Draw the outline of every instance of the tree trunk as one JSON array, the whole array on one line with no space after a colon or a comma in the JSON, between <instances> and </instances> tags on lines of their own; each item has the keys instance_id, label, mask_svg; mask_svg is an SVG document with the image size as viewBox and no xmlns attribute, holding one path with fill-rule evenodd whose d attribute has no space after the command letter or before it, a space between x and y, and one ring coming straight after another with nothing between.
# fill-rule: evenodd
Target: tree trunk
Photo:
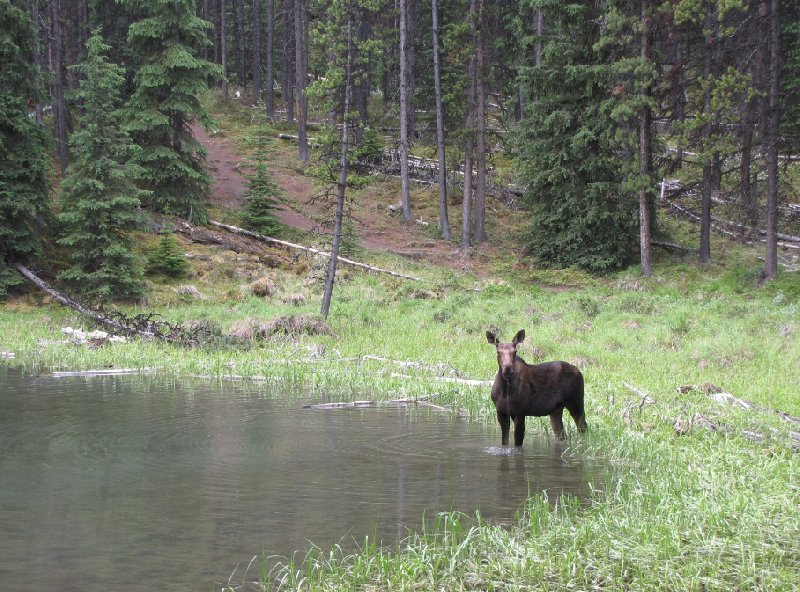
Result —
<instances>
[{"instance_id":1,"label":"tree trunk","mask_svg":"<svg viewBox=\"0 0 800 592\"><path fill-rule=\"evenodd\" d=\"M262 21L261 14L261 0L253 0L252 19L252 54L251 67L253 86L253 94L256 101L260 99L262 87L261 60L261 25Z\"/></svg>"},{"instance_id":2,"label":"tree trunk","mask_svg":"<svg viewBox=\"0 0 800 592\"><path fill-rule=\"evenodd\" d=\"M61 27L61 0L51 0L51 52L52 68L54 73L53 92L54 135L56 152L59 161L61 176L65 175L68 165L68 157L67 146L68 142L66 105L65 100L63 52L63 43Z\"/></svg>"},{"instance_id":3,"label":"tree trunk","mask_svg":"<svg viewBox=\"0 0 800 592\"><path fill-rule=\"evenodd\" d=\"M436 112L439 191L439 228L443 238L449 241L451 237L448 214L447 193L447 178L446 163L444 117L441 82L440 48L438 4L437 0L431 0L432 8L432 21L433 55Z\"/></svg>"},{"instance_id":4,"label":"tree trunk","mask_svg":"<svg viewBox=\"0 0 800 592\"><path fill-rule=\"evenodd\" d=\"M282 72L281 87L282 97L286 113L286 123L290 124L294 122L294 73L295 69L294 62L295 46L294 42L293 7L293 0L283 0L282 52Z\"/></svg>"},{"instance_id":5,"label":"tree trunk","mask_svg":"<svg viewBox=\"0 0 800 592\"><path fill-rule=\"evenodd\" d=\"M714 162L715 158L713 154L707 154L704 161L701 200L701 217L699 258L701 263L709 263L711 259L710 231L711 227L711 201L714 184L715 171ZM710 82L713 64L714 46L717 41L716 34L718 23L712 12L713 8L711 0L705 0L705 14L704 31L706 38L703 66L703 76L706 81L706 86L703 98L703 113L708 117L711 111L712 86ZM712 124L709 120L703 126L703 151L708 153L712 132Z\"/></svg>"},{"instance_id":6,"label":"tree trunk","mask_svg":"<svg viewBox=\"0 0 800 592\"><path fill-rule=\"evenodd\" d=\"M305 5L303 0L294 0L295 61L296 95L296 101L298 124L298 159L305 163L308 159L307 116L307 98L306 94L307 76L307 68L305 38Z\"/></svg>"},{"instance_id":7,"label":"tree trunk","mask_svg":"<svg viewBox=\"0 0 800 592\"><path fill-rule=\"evenodd\" d=\"M411 205L409 189L408 153L409 147L408 102L408 76L407 31L408 11L407 0L400 0L400 46L399 50L400 58L400 128L399 132L400 136L399 156L400 160L401 192L403 217L407 222L412 219Z\"/></svg>"},{"instance_id":8,"label":"tree trunk","mask_svg":"<svg viewBox=\"0 0 800 592\"><path fill-rule=\"evenodd\" d=\"M649 202L651 172L651 113L649 105L644 105L640 116L639 179L640 186L639 194L640 240L640 259L643 277L652 277L651 252L650 203ZM640 55L643 69L650 61L648 0L641 0L641 21L642 25ZM651 91L649 83L642 91L646 100L650 98Z\"/></svg>"},{"instance_id":9,"label":"tree trunk","mask_svg":"<svg viewBox=\"0 0 800 592\"><path fill-rule=\"evenodd\" d=\"M267 47L267 64L266 105L267 115L270 123L274 123L275 118L274 97L274 80L275 76L274 71L274 0L267 0L267 37L266 41Z\"/></svg>"},{"instance_id":10,"label":"tree trunk","mask_svg":"<svg viewBox=\"0 0 800 592\"><path fill-rule=\"evenodd\" d=\"M416 0L404 0L406 7L406 40L405 44L406 74L407 119L408 135L412 141L416 136L416 113L414 100L416 81L415 76L416 68L415 63L416 59L414 39L415 35L414 31L416 8L417 4Z\"/></svg>"},{"instance_id":11,"label":"tree trunk","mask_svg":"<svg viewBox=\"0 0 800 592\"><path fill-rule=\"evenodd\" d=\"M781 51L780 0L769 0L769 37L770 49L768 83L768 107L764 145L766 152L767 183L766 208L766 244L765 263L763 275L765 279L770 280L777 278L777 217L778 195L778 165L780 130L780 102Z\"/></svg>"},{"instance_id":12,"label":"tree trunk","mask_svg":"<svg viewBox=\"0 0 800 592\"><path fill-rule=\"evenodd\" d=\"M347 177L347 153L349 138L349 131L348 115L350 103L350 96L352 72L352 17L348 7L347 48L347 63L344 87L344 107L342 119L342 128L340 166L338 185L338 196L333 236L332 250L327 273L326 282L322 303L321 314L323 318L327 320L333 290L342 231Z\"/></svg>"},{"instance_id":13,"label":"tree trunk","mask_svg":"<svg viewBox=\"0 0 800 592\"><path fill-rule=\"evenodd\" d=\"M474 33L474 45L476 57L476 96L477 100L476 109L477 136L476 141L476 177L475 200L475 226L474 239L477 244L485 241L485 207L486 185L486 98L485 75L485 12L484 0L479 0L477 7L477 22Z\"/></svg>"},{"instance_id":14,"label":"tree trunk","mask_svg":"<svg viewBox=\"0 0 800 592\"><path fill-rule=\"evenodd\" d=\"M226 24L226 0L219 0L220 35L220 51L222 71L222 77L223 97L226 102L229 100L228 70L228 57L226 43L226 37L227 33Z\"/></svg>"},{"instance_id":15,"label":"tree trunk","mask_svg":"<svg viewBox=\"0 0 800 592\"><path fill-rule=\"evenodd\" d=\"M462 203L462 222L461 245L462 255L467 256L469 251L470 241L472 194L472 178L474 143L475 82L476 70L475 57L473 53L469 58L467 81L467 97L465 113L465 128L464 187Z\"/></svg>"},{"instance_id":16,"label":"tree trunk","mask_svg":"<svg viewBox=\"0 0 800 592\"><path fill-rule=\"evenodd\" d=\"M233 0L234 6L234 14L236 30L237 79L237 85L241 87L242 94L246 92L246 66L245 51L246 39L244 25L244 12L245 14L244 0Z\"/></svg>"}]
</instances>

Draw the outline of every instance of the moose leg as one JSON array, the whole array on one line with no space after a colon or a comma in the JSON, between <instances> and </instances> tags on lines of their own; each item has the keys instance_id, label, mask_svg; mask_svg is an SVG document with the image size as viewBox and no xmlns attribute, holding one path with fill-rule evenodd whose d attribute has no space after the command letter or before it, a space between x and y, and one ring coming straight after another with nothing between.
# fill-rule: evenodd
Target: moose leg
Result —
<instances>
[{"instance_id":1,"label":"moose leg","mask_svg":"<svg viewBox=\"0 0 800 592\"><path fill-rule=\"evenodd\" d=\"M577 427L578 431L584 433L587 429L587 425L584 414L582 409L578 410L569 409L570 413Z\"/></svg>"},{"instance_id":2,"label":"moose leg","mask_svg":"<svg viewBox=\"0 0 800 592\"><path fill-rule=\"evenodd\" d=\"M501 428L501 440L503 446L508 445L509 440L510 424L510 419L508 414L497 410L497 418Z\"/></svg>"},{"instance_id":3,"label":"moose leg","mask_svg":"<svg viewBox=\"0 0 800 592\"><path fill-rule=\"evenodd\" d=\"M515 446L522 446L524 438L525 432L525 415L521 415L516 417L514 421L514 430Z\"/></svg>"},{"instance_id":4,"label":"moose leg","mask_svg":"<svg viewBox=\"0 0 800 592\"><path fill-rule=\"evenodd\" d=\"M564 430L562 416L562 410L560 409L549 416L554 435L558 440L564 440Z\"/></svg>"}]
</instances>

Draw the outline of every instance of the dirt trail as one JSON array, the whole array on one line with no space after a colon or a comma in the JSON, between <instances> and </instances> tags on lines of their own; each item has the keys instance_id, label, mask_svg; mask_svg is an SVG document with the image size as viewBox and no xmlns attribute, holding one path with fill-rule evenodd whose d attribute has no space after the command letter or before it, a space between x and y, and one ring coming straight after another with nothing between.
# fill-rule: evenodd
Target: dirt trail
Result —
<instances>
[{"instance_id":1,"label":"dirt trail","mask_svg":"<svg viewBox=\"0 0 800 592\"><path fill-rule=\"evenodd\" d=\"M458 253L455 243L425 237L420 228L413 224L405 224L388 214L362 211L357 216L358 231L361 245L366 249L387 251L455 269L477 271L470 261L465 261ZM207 161L209 171L216 180L212 183L210 204L236 209L243 207L246 191L245 160L225 138L211 134L197 125L192 130L195 138L208 150ZM278 164L270 171L275 181L283 191L286 204L277 211L277 217L285 225L309 231L318 230L318 224L300 211L312 211L312 215L321 214L323 205L310 205L309 201L319 190L308 178L284 166Z\"/></svg>"},{"instance_id":2,"label":"dirt trail","mask_svg":"<svg viewBox=\"0 0 800 592\"><path fill-rule=\"evenodd\" d=\"M244 174L245 159L229 147L222 138L215 137L199 126L193 126L192 131L195 137L207 150L207 167L214 179L211 189L211 196L209 200L212 204L233 209L241 209L245 201L246 189L246 180ZM274 179L285 193L287 198L287 204L298 203L308 199L314 189L311 183L299 175L290 175L285 171L273 172ZM317 227L316 223L286 205L279 208L276 215L283 224L310 231Z\"/></svg>"}]
</instances>

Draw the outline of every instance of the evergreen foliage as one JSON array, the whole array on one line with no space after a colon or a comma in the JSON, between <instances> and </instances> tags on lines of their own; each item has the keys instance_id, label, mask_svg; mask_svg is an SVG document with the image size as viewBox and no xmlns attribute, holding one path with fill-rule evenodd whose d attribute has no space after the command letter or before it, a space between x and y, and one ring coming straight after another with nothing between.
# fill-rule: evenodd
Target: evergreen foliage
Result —
<instances>
[{"instance_id":1,"label":"evergreen foliage","mask_svg":"<svg viewBox=\"0 0 800 592\"><path fill-rule=\"evenodd\" d=\"M147 260L148 262L147 269L148 274L162 275L170 277L181 277L187 274L189 267L185 256L173 234L168 232L163 232L155 248L147 254Z\"/></svg>"},{"instance_id":2,"label":"evergreen foliage","mask_svg":"<svg viewBox=\"0 0 800 592\"><path fill-rule=\"evenodd\" d=\"M794 153L800 148L800 5L792 0L784 0L781 8L782 12L783 32L781 42L785 56L782 75L783 87L781 108L784 140Z\"/></svg>"},{"instance_id":3,"label":"evergreen foliage","mask_svg":"<svg viewBox=\"0 0 800 592\"><path fill-rule=\"evenodd\" d=\"M72 266L58 275L73 291L93 302L104 302L117 297L132 298L142 295L141 266L133 252L133 242L129 233L143 227L144 216L140 208L140 200L146 198L148 193L137 188L136 181L142 170L130 162L141 149L132 143L128 134L121 126L120 91L124 81L122 68L109 62L106 56L111 47L104 44L98 30L88 41L86 63L76 68L83 76L75 98L83 102L84 113L81 120L81 130L71 135L70 144L74 159L62 184L62 210L58 216L62 229L62 235L58 242L69 249Z\"/></svg>"},{"instance_id":4,"label":"evergreen foliage","mask_svg":"<svg viewBox=\"0 0 800 592\"><path fill-rule=\"evenodd\" d=\"M28 15L28 3L8 0L0 0L0 299L5 297L10 287L22 283L22 278L8 265L14 262L27 262L39 253L40 241L49 204L48 174L50 169L47 153L48 140L45 131L29 116L29 106L38 100L38 71L35 65L32 23Z\"/></svg>"},{"instance_id":5,"label":"evergreen foliage","mask_svg":"<svg viewBox=\"0 0 800 592\"><path fill-rule=\"evenodd\" d=\"M221 68L199 56L201 51L210 44L206 33L212 24L197 17L195 0L124 0L134 6L142 18L129 27L128 43L132 52L140 58L134 77L135 89L127 105L127 128L142 149L134 161L143 168L144 187L152 192L147 203L153 210L178 215L202 223L206 218L205 202L212 179L204 168L206 151L192 136L190 125L196 121L205 126L212 125L211 117L199 102L199 96L207 90L208 81L221 76Z\"/></svg>"},{"instance_id":6,"label":"evergreen foliage","mask_svg":"<svg viewBox=\"0 0 800 592\"><path fill-rule=\"evenodd\" d=\"M544 11L547 22L561 24L552 27L543 40L543 60L540 68L528 68L523 73L529 109L518 130L518 162L521 175L526 185L525 200L533 208L534 218L526 237L529 250L544 266L559 267L575 266L594 272L603 272L621 267L629 262L637 239L636 203L634 197L623 189L625 168L618 152L617 126L612 115L614 105L610 91L613 86L613 72L594 48L599 36L599 10L594 2L583 1L562 5L547 1L534 0L532 4Z\"/></svg>"},{"instance_id":7,"label":"evergreen foliage","mask_svg":"<svg viewBox=\"0 0 800 592\"><path fill-rule=\"evenodd\" d=\"M257 110L259 122L252 161L255 167L255 172L248 176L248 184L245 202L242 213L243 224L250 229L265 234L272 234L280 227L275 215L275 209L281 204L281 190L273 179L268 169L268 164L270 156L270 138L264 105L258 105Z\"/></svg>"}]
</instances>

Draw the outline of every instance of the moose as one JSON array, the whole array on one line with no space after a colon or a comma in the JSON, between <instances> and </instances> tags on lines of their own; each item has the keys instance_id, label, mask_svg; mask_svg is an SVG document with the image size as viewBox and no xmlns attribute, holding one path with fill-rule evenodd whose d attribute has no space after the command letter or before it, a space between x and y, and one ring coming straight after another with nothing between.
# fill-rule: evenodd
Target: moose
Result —
<instances>
[{"instance_id":1,"label":"moose","mask_svg":"<svg viewBox=\"0 0 800 592\"><path fill-rule=\"evenodd\" d=\"M564 439L564 429L562 417L564 407L568 410L580 432L586 431L587 426L584 414L584 379L578 368L561 360L533 365L528 364L517 355L520 344L525 340L525 330L520 330L510 343L502 343L494 331L487 331L486 336L489 343L496 346L498 369L491 392L502 434L502 445L508 445L509 440L510 420L514 420L514 436L515 446L521 446L525 435L525 416L549 416L554 435L560 441Z\"/></svg>"}]
</instances>

